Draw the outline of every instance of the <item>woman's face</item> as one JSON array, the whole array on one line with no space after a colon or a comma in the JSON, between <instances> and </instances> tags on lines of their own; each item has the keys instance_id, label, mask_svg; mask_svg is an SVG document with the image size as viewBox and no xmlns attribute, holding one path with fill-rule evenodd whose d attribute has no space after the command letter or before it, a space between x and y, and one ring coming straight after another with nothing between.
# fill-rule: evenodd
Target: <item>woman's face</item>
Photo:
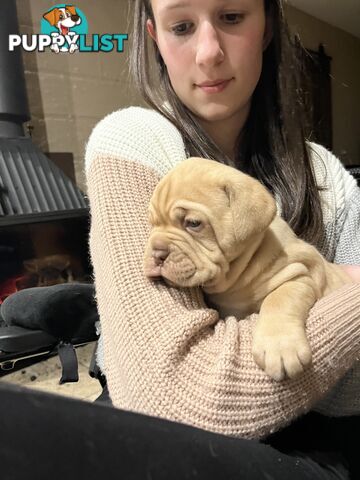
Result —
<instances>
[{"instance_id":1,"label":"woman's face","mask_svg":"<svg viewBox=\"0 0 360 480\"><path fill-rule=\"evenodd\" d=\"M269 37L264 7L264 0L151 0L155 21L155 27L149 19L147 25L148 32L156 42L167 69L172 86L181 101L199 118L208 122L215 122L229 120L243 124L248 114L252 95L260 77L262 66L262 56Z\"/></svg>"}]
</instances>

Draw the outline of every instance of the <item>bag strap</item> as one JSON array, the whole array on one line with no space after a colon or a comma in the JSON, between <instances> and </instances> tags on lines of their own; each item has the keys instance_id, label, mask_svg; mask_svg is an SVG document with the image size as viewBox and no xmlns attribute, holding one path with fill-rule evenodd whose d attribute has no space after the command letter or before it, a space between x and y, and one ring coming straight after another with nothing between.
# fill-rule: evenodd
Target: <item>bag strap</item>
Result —
<instances>
[{"instance_id":1,"label":"bag strap","mask_svg":"<svg viewBox=\"0 0 360 480\"><path fill-rule=\"evenodd\" d=\"M57 345L59 358L62 366L62 375L59 383L62 384L69 382L76 382L79 380L78 369L78 364L76 352L75 347L71 343L62 341Z\"/></svg>"}]
</instances>

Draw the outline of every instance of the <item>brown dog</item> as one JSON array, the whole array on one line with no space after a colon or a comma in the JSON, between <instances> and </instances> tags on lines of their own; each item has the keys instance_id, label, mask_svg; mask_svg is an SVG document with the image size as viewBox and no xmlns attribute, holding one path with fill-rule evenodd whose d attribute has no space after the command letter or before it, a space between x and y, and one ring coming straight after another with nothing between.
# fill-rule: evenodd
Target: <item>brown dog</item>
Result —
<instances>
[{"instance_id":1,"label":"brown dog","mask_svg":"<svg viewBox=\"0 0 360 480\"><path fill-rule=\"evenodd\" d=\"M66 37L70 37L75 36L75 32L72 31L72 28L80 24L82 21L81 17L79 16L75 6L71 5L66 5L59 8L56 7L51 10L43 15L43 18L48 21L51 26L56 27L60 35ZM73 53L78 49L78 45L75 43L71 43L69 47L65 46L60 47L57 43L53 43L50 48L56 53L63 51Z\"/></svg>"},{"instance_id":2,"label":"brown dog","mask_svg":"<svg viewBox=\"0 0 360 480\"><path fill-rule=\"evenodd\" d=\"M152 196L149 209L149 220L153 227L146 250L144 264L145 273L149 278L161 277L172 286L188 287L201 286L210 305L217 309L222 318L229 315L236 315L239 320L254 312L260 312L253 336L253 353L256 363L276 380L281 380L286 375L291 378L297 376L311 361L311 351L305 332L305 322L310 309L318 299L352 280L338 267L326 261L314 247L298 238L285 221L276 215L276 204L271 194L255 179L233 168L214 161L200 158L190 158L182 162L161 179Z\"/></svg>"},{"instance_id":3,"label":"brown dog","mask_svg":"<svg viewBox=\"0 0 360 480\"><path fill-rule=\"evenodd\" d=\"M37 277L37 286L41 287L44 286L50 286L65 283L70 283L74 281L72 269L72 256L65 254L53 254L55 255L50 255L40 258L36 258L24 261L24 266L27 272L31 273Z\"/></svg>"},{"instance_id":4,"label":"brown dog","mask_svg":"<svg viewBox=\"0 0 360 480\"><path fill-rule=\"evenodd\" d=\"M54 26L58 29L59 33L63 35L67 35L72 27L81 23L81 19L78 14L75 6L71 5L66 5L61 8L54 8L48 12L43 15L43 18L48 21L50 25Z\"/></svg>"}]
</instances>

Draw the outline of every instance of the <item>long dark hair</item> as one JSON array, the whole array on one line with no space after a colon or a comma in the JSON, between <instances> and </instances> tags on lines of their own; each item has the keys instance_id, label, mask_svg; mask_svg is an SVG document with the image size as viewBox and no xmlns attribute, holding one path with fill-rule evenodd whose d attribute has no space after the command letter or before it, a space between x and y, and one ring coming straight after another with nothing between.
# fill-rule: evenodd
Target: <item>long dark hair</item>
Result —
<instances>
[{"instance_id":1,"label":"long dark hair","mask_svg":"<svg viewBox=\"0 0 360 480\"><path fill-rule=\"evenodd\" d=\"M155 42L150 39L146 31L146 20L151 19L155 23L150 0L135 0L133 38L130 56L130 69L137 88L147 104L170 120L180 132L183 138L187 155L211 158L226 164L230 164L255 177L271 191L280 202L282 216L299 236L315 245L321 245L324 235L324 229L319 190L315 180L310 157L310 148L305 139L303 124L305 123L301 84L299 74L301 67L299 51L301 44L291 39L285 19L281 0L264 0L266 15L271 15L272 19L273 36L263 55L263 66L260 79L253 94L250 113L236 145L235 165L219 148L199 125L191 111L181 102L172 88L165 64ZM166 108L166 101L171 108Z\"/></svg>"}]
</instances>

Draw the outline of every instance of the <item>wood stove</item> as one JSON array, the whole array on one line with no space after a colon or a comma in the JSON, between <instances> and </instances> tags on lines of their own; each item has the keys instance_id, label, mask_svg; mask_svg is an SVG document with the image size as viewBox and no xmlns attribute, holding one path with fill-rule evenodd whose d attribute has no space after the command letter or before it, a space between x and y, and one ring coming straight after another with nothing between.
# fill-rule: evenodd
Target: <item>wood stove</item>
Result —
<instances>
[{"instance_id":1,"label":"wood stove","mask_svg":"<svg viewBox=\"0 0 360 480\"><path fill-rule=\"evenodd\" d=\"M88 251L88 230L89 220L87 199L75 184L48 158L33 143L30 137L25 135L23 124L30 118L21 53L19 49L9 52L8 47L9 34L19 34L15 0L1 0L0 5L0 303L4 307L21 296L26 298L21 311L17 310L10 321L3 322L0 331L0 377L2 368L12 368L19 359L34 359L57 351L66 357L63 374L64 381L76 381L77 367L72 346L96 340L95 324L97 317L96 304L92 305L94 294ZM49 293L49 289L67 290L68 303L60 301L59 305L67 308L49 308L49 302L43 305L40 321L38 326L27 319L38 317L32 291ZM48 327L51 322L50 316L58 317L50 333L40 326L45 323ZM72 358L73 371L68 375L65 371L69 364L69 358ZM15 322L21 316L22 324ZM75 283L68 286L62 283ZM84 327L89 326L83 335Z\"/></svg>"},{"instance_id":2,"label":"wood stove","mask_svg":"<svg viewBox=\"0 0 360 480\"><path fill-rule=\"evenodd\" d=\"M63 172L33 144L31 138L25 135L23 125L30 118L21 53L18 49L11 52L6 48L10 34L18 33L18 26L15 0L2 0L0 4L0 303L10 294L20 289L36 286L44 286L73 281L91 282L91 269L88 257L87 241L88 233L88 204L85 196Z\"/></svg>"}]
</instances>

